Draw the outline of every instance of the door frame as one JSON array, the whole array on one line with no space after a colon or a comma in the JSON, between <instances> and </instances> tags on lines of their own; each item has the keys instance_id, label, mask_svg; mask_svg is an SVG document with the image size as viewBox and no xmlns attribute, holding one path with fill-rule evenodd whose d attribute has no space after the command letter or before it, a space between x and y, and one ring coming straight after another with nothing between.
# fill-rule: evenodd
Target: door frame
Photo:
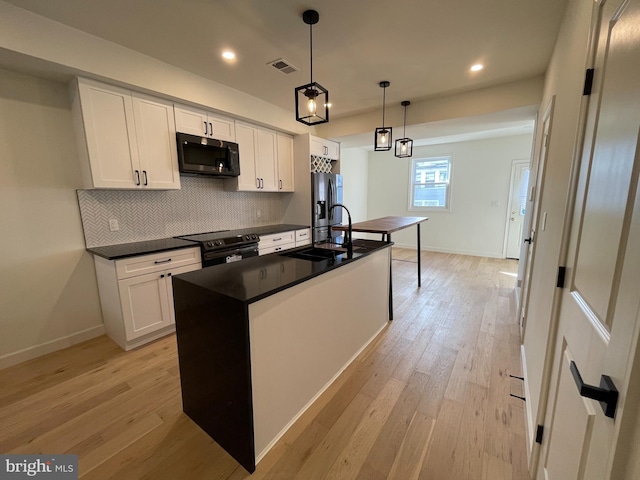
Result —
<instances>
[{"instance_id":1,"label":"door frame","mask_svg":"<svg viewBox=\"0 0 640 480\"><path fill-rule=\"evenodd\" d=\"M503 250L502 254L503 258L507 258L509 233L511 226L510 215L512 197L516 182L515 175L519 165L527 165L531 171L531 158L526 159L516 159L512 161L510 179L510 185L507 200L507 204L505 226L505 232L503 244ZM525 222L523 218L522 229L524 232ZM527 189L528 191L528 184Z\"/></svg>"}]
</instances>

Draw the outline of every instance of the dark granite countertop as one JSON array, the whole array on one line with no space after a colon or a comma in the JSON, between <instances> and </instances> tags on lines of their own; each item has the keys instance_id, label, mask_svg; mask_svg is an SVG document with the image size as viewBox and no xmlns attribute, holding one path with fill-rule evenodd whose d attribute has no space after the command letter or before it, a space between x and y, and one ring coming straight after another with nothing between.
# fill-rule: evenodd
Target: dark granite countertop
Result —
<instances>
[{"instance_id":1,"label":"dark granite countertop","mask_svg":"<svg viewBox=\"0 0 640 480\"><path fill-rule=\"evenodd\" d=\"M193 247L198 247L197 243L174 238L161 239L121 244L89 248L86 249L89 252L109 260L113 260L135 256L161 252L169 250L179 249Z\"/></svg>"},{"instance_id":2,"label":"dark granite countertop","mask_svg":"<svg viewBox=\"0 0 640 480\"><path fill-rule=\"evenodd\" d=\"M87 251L94 254L109 260L113 260L135 256L156 253L176 249L198 246L197 243L186 240L171 237L169 238L96 247L87 248ZM279 224L232 230L220 231L220 238L241 235L248 233L255 233L259 235L265 235L283 232L310 228L309 225Z\"/></svg>"},{"instance_id":3,"label":"dark granite countertop","mask_svg":"<svg viewBox=\"0 0 640 480\"><path fill-rule=\"evenodd\" d=\"M299 247L277 254L272 254L248 258L238 262L216 265L173 277L174 282L187 282L215 293L247 303L252 303L283 290L322 274L353 262L383 248L389 247L393 243L370 240L354 240L355 250L351 259L347 258L347 253L338 253L335 258L318 261L312 261L292 257L291 255L309 248L309 246Z\"/></svg>"}]
</instances>

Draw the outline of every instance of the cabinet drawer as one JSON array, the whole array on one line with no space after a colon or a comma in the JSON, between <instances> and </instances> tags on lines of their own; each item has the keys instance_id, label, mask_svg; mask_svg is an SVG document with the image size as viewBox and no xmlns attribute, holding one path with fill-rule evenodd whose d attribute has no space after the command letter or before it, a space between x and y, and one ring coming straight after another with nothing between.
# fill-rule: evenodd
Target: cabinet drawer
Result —
<instances>
[{"instance_id":1,"label":"cabinet drawer","mask_svg":"<svg viewBox=\"0 0 640 480\"><path fill-rule=\"evenodd\" d=\"M264 255L283 251L294 248L297 244L293 242L290 243L284 244L274 245L259 249L259 255Z\"/></svg>"},{"instance_id":2,"label":"cabinet drawer","mask_svg":"<svg viewBox=\"0 0 640 480\"><path fill-rule=\"evenodd\" d=\"M266 235L260 237L259 248L260 250L271 247L284 245L290 243L295 243L295 231L289 231L276 234Z\"/></svg>"},{"instance_id":3,"label":"cabinet drawer","mask_svg":"<svg viewBox=\"0 0 640 480\"><path fill-rule=\"evenodd\" d=\"M200 247L194 247L192 248L178 249L152 254L127 258L116 261L116 274L118 279L122 279L155 272L190 264L201 264Z\"/></svg>"},{"instance_id":4,"label":"cabinet drawer","mask_svg":"<svg viewBox=\"0 0 640 480\"><path fill-rule=\"evenodd\" d=\"M311 237L311 232L309 228L308 229L304 229L298 230L295 232L296 238L295 237L296 243L296 244L300 243L301 244L306 244L302 242L305 242L310 241Z\"/></svg>"}]
</instances>

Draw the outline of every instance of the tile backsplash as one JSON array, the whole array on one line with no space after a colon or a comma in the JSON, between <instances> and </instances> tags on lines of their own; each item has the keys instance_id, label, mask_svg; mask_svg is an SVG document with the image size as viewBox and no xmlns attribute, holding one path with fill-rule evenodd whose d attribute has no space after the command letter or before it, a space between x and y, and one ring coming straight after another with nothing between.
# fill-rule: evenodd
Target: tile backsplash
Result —
<instances>
[{"instance_id":1,"label":"tile backsplash","mask_svg":"<svg viewBox=\"0 0 640 480\"><path fill-rule=\"evenodd\" d=\"M212 231L282 223L282 205L285 194L278 193L236 192L224 191L224 180L197 177L181 176L181 190L160 191L156 190L77 190L78 198L86 245L92 247L171 237L180 235ZM119 231L111 231L109 223L114 218L119 225Z\"/></svg>"}]
</instances>

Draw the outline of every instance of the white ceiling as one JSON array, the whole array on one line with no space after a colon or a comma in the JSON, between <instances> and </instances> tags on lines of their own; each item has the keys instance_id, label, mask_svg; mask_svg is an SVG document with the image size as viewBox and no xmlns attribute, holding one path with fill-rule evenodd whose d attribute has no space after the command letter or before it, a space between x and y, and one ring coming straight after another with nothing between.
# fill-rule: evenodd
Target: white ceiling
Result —
<instances>
[{"instance_id":1,"label":"white ceiling","mask_svg":"<svg viewBox=\"0 0 640 480\"><path fill-rule=\"evenodd\" d=\"M388 80L387 104L408 100L415 101L444 94L466 91L544 74L567 0L462 0L446 1L418 0L316 0L6 0L12 4L164 61L293 111L295 87L309 82L309 28L300 18L304 10L314 7L320 14L319 23L313 27L314 80L329 89L333 119L381 107L382 99L381 80ZM282 56L302 70L289 75L281 73L266 64ZM220 57L224 48L232 48L238 54L235 63L227 63ZM469 66L481 61L486 69L476 74L469 73Z\"/></svg>"}]
</instances>

